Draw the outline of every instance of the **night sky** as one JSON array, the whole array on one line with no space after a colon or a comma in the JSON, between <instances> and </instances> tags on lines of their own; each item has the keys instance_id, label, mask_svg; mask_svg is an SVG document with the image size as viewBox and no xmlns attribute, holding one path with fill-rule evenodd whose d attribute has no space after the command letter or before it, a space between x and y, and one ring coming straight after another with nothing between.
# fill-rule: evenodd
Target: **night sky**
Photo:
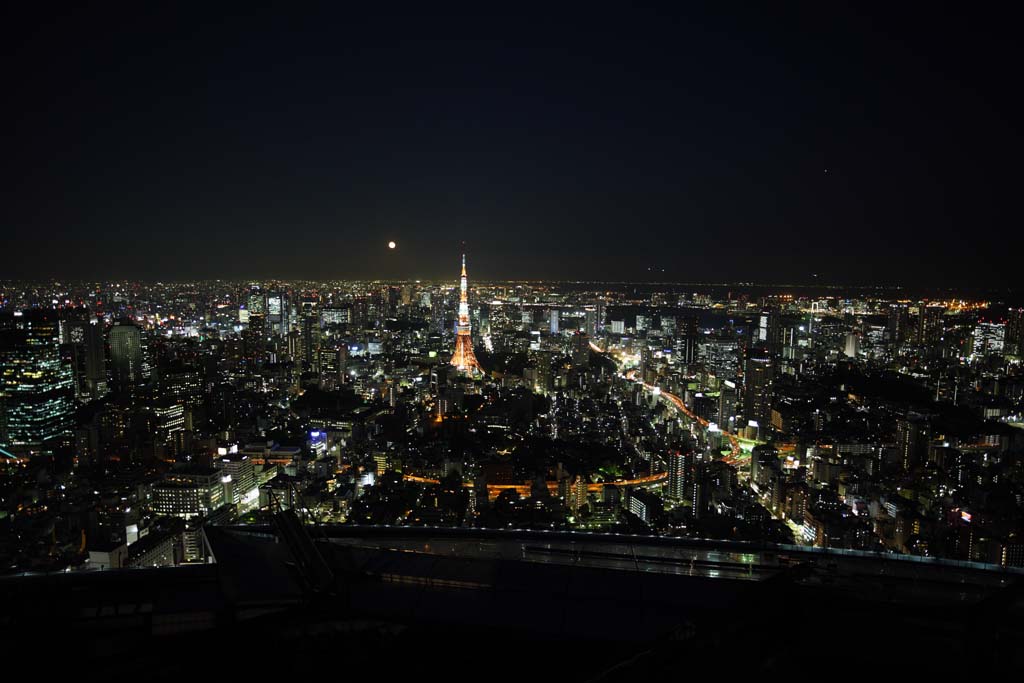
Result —
<instances>
[{"instance_id":1,"label":"night sky","mask_svg":"<svg viewBox=\"0 0 1024 683\"><path fill-rule=\"evenodd\" d=\"M139 5L129 12L108 10L3 17L3 278L237 278L302 277L456 278L462 240L470 255L470 277L693 281L822 282L874 284L1016 286L1022 245L1019 39L1015 22L997 15L942 15L930 4L898 16L886 5L871 17L858 9L775 7L728 14L721 10L581 12L496 14L429 13L370 16L351 14L347 2L321 12L218 14Z\"/></svg>"}]
</instances>

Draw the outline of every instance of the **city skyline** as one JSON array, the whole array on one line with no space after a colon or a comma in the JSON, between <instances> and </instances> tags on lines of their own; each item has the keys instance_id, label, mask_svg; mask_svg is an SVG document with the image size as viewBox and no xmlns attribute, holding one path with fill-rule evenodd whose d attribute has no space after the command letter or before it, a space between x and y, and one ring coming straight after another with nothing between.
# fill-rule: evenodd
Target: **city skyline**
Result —
<instances>
[{"instance_id":1,"label":"city skyline","mask_svg":"<svg viewBox=\"0 0 1024 683\"><path fill-rule=\"evenodd\" d=\"M246 6L242 12L180 3L57 7L18 3L1 11L5 54L3 268L0 272L0 639L27 676L80 681L360 677L395 681L473 677L595 681L858 672L860 676L1013 673L1024 659L1024 287L1020 285L1022 136L1017 24L992 7L834 4L543 7L351 6L343 3Z\"/></svg>"},{"instance_id":2,"label":"city skyline","mask_svg":"<svg viewBox=\"0 0 1024 683\"><path fill-rule=\"evenodd\" d=\"M57 635L103 623L104 643L122 653L147 643L164 667L164 623L183 623L199 637L232 638L258 607L260 634L283 620L317 631L324 613L334 622L422 627L446 643L463 627L502 647L489 631L532 638L558 637L647 648L691 623L718 642L721 622L741 623L770 599L777 610L838 613L864 615L856 631L897 624L906 642L932 643L937 610L945 628L984 627L1002 639L1020 624L1014 609L979 620L975 615L1024 576L1024 511L1020 503L1024 446L1024 308L960 296L916 298L894 289L824 294L640 285L469 282L470 259L464 255L459 277L437 282L348 281L41 283L0 287L0 574L8 642L29 638L46 622ZM770 662L785 645L759 639L745 659ZM546 619L516 620L525 586ZM982 655L973 641L959 657L973 670L1001 657ZM92 661L92 638L78 636L72 669ZM224 594L236 619L202 621ZM719 659L695 644L687 664L707 667ZM153 632L139 626L133 604L151 604ZM482 656L492 649L459 637L466 652ZM593 609L608 617L611 604L628 619L592 619ZM410 641L399 635L382 641L390 651ZM834 633L816 650L834 657ZM115 616L96 606L121 604Z\"/></svg>"},{"instance_id":3,"label":"city skyline","mask_svg":"<svg viewBox=\"0 0 1024 683\"><path fill-rule=\"evenodd\" d=\"M1024 305L1024 291L1019 287L968 287L913 285L890 283L855 284L821 281L816 278L806 283L788 282L722 281L622 280L529 278L500 278L475 277L470 290L498 286L542 286L556 288L606 287L611 291L632 291L636 294L660 291L687 291L723 294L737 298L786 295L797 297L845 298L850 299L900 297L908 300L985 302L996 307ZM450 276L434 278L400 277L350 278L341 277L319 278L298 277L170 278L120 278L116 277L0 279L0 304L21 293L58 286L74 289L87 286L98 292L105 288L116 290L127 287L168 285L187 286L208 283L221 283L227 287L267 286L301 290L327 288L341 284L358 285L448 285L458 290L458 282L453 282ZM85 299L57 301L60 306L85 304Z\"/></svg>"}]
</instances>

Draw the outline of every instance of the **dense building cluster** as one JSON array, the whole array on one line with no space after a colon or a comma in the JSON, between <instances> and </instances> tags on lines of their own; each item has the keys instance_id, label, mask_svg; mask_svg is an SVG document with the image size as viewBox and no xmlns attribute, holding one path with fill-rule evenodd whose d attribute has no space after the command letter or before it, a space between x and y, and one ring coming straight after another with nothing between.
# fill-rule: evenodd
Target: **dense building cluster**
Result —
<instances>
[{"instance_id":1,"label":"dense building cluster","mask_svg":"<svg viewBox=\"0 0 1024 683\"><path fill-rule=\"evenodd\" d=\"M307 519L331 523L612 531L811 545L943 557L1024 567L1024 310L999 303L941 298L904 299L902 291L760 291L753 287L514 282L467 284L463 282L188 282L6 283L0 293L0 571L84 569L208 562L203 525L262 522L271 510L294 509Z\"/></svg>"}]
</instances>

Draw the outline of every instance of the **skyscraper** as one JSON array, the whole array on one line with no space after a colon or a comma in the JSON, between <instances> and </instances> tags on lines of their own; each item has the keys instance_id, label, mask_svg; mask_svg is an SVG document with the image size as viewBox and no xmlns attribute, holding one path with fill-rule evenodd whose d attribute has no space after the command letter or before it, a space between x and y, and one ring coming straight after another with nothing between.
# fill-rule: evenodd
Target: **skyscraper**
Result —
<instances>
[{"instance_id":1,"label":"skyscraper","mask_svg":"<svg viewBox=\"0 0 1024 683\"><path fill-rule=\"evenodd\" d=\"M709 494L709 462L702 460L695 460L692 467L691 479L689 483L692 516L696 519L704 517L708 511L710 501Z\"/></svg>"},{"instance_id":2,"label":"skyscraper","mask_svg":"<svg viewBox=\"0 0 1024 683\"><path fill-rule=\"evenodd\" d=\"M758 347L750 350L745 366L743 391L744 397L744 418L757 421L762 428L767 425L770 417L772 384L774 377L774 365L771 357L766 349Z\"/></svg>"},{"instance_id":3,"label":"skyscraper","mask_svg":"<svg viewBox=\"0 0 1024 683\"><path fill-rule=\"evenodd\" d=\"M720 389L717 416L717 421L724 429L728 430L732 428L731 421L735 418L737 398L736 385L732 380L726 380L722 382Z\"/></svg>"},{"instance_id":4,"label":"skyscraper","mask_svg":"<svg viewBox=\"0 0 1024 683\"><path fill-rule=\"evenodd\" d=\"M491 334L490 307L486 302L479 302L478 306L475 310L477 315L478 325L475 329L476 334L481 338L486 338Z\"/></svg>"},{"instance_id":5,"label":"skyscraper","mask_svg":"<svg viewBox=\"0 0 1024 683\"><path fill-rule=\"evenodd\" d=\"M248 297L248 309L250 313L266 314L267 308L267 301L266 296L257 285L252 285Z\"/></svg>"},{"instance_id":6,"label":"skyscraper","mask_svg":"<svg viewBox=\"0 0 1024 683\"><path fill-rule=\"evenodd\" d=\"M75 382L75 395L80 401L87 402L106 393L106 371L103 332L103 327L95 319L89 320L66 320L63 331L68 350Z\"/></svg>"},{"instance_id":7,"label":"skyscraper","mask_svg":"<svg viewBox=\"0 0 1024 683\"><path fill-rule=\"evenodd\" d=\"M573 480L569 488L568 495L568 506L573 513L578 512L580 508L587 504L587 493L588 495L587 481L583 478L577 475Z\"/></svg>"},{"instance_id":8,"label":"skyscraper","mask_svg":"<svg viewBox=\"0 0 1024 683\"><path fill-rule=\"evenodd\" d=\"M269 293L266 298L267 308L268 333L275 335L286 335L289 327L288 303L283 293L277 291Z\"/></svg>"},{"instance_id":9,"label":"skyscraper","mask_svg":"<svg viewBox=\"0 0 1024 683\"><path fill-rule=\"evenodd\" d=\"M889 313L887 328L889 339L892 344L897 345L904 343L907 339L910 331L910 324L909 311L906 304L899 303L891 305Z\"/></svg>"},{"instance_id":10,"label":"skyscraper","mask_svg":"<svg viewBox=\"0 0 1024 683\"><path fill-rule=\"evenodd\" d=\"M300 331L302 342L302 354L301 358L303 365L306 370L313 371L317 369L321 344L321 332L318 319L315 314L307 313L300 318Z\"/></svg>"},{"instance_id":11,"label":"skyscraper","mask_svg":"<svg viewBox=\"0 0 1024 683\"><path fill-rule=\"evenodd\" d=\"M141 330L131 322L126 320L115 322L109 333L109 341L112 379L115 390L119 392L128 392L142 381L143 361Z\"/></svg>"},{"instance_id":12,"label":"skyscraper","mask_svg":"<svg viewBox=\"0 0 1024 683\"><path fill-rule=\"evenodd\" d=\"M572 335L571 357L573 365L579 367L584 367L589 363L590 349L590 345L589 336L584 332L578 331Z\"/></svg>"},{"instance_id":13,"label":"skyscraper","mask_svg":"<svg viewBox=\"0 0 1024 683\"><path fill-rule=\"evenodd\" d=\"M1006 325L1002 323L980 322L975 328L972 341L973 353L973 357L982 357L988 354L998 354L1004 351L1005 329Z\"/></svg>"},{"instance_id":14,"label":"skyscraper","mask_svg":"<svg viewBox=\"0 0 1024 683\"><path fill-rule=\"evenodd\" d=\"M1005 332L1005 349L1008 354L1019 355L1024 355L1024 308L1017 308L1008 310L1008 319Z\"/></svg>"},{"instance_id":15,"label":"skyscraper","mask_svg":"<svg viewBox=\"0 0 1024 683\"><path fill-rule=\"evenodd\" d=\"M927 457L929 434L929 427L927 421L917 416L909 416L896 422L896 440L897 457L904 471L910 472Z\"/></svg>"},{"instance_id":16,"label":"skyscraper","mask_svg":"<svg viewBox=\"0 0 1024 683\"><path fill-rule=\"evenodd\" d=\"M74 406L73 378L70 364L63 359L60 352L59 324L55 314L32 311L22 315L15 329L5 330L0 334L0 445L9 450L30 454L50 453L66 439L70 438Z\"/></svg>"},{"instance_id":17,"label":"skyscraper","mask_svg":"<svg viewBox=\"0 0 1024 683\"><path fill-rule=\"evenodd\" d=\"M933 346L937 344L941 338L943 333L943 317L945 313L945 307L940 305L931 305L927 306L923 306L919 309L918 324L918 344L922 346Z\"/></svg>"},{"instance_id":18,"label":"skyscraper","mask_svg":"<svg viewBox=\"0 0 1024 683\"><path fill-rule=\"evenodd\" d=\"M597 311L591 308L587 308L585 311L585 319L584 330L588 336L592 337L596 335L598 330L597 319Z\"/></svg>"},{"instance_id":19,"label":"skyscraper","mask_svg":"<svg viewBox=\"0 0 1024 683\"><path fill-rule=\"evenodd\" d=\"M844 355L849 358L856 358L859 352L860 346L860 336L855 332L851 332L845 336L845 342Z\"/></svg>"},{"instance_id":20,"label":"skyscraper","mask_svg":"<svg viewBox=\"0 0 1024 683\"><path fill-rule=\"evenodd\" d=\"M762 348L772 358L777 358L781 355L782 343L782 334L778 311L771 309L765 309L758 317L752 331L751 346Z\"/></svg>"},{"instance_id":21,"label":"skyscraper","mask_svg":"<svg viewBox=\"0 0 1024 683\"><path fill-rule=\"evenodd\" d=\"M669 453L668 462L668 471L669 475L667 495L671 499L679 501L683 500L687 494L687 485L688 474L693 464L693 452L688 449L677 449Z\"/></svg>"},{"instance_id":22,"label":"skyscraper","mask_svg":"<svg viewBox=\"0 0 1024 683\"><path fill-rule=\"evenodd\" d=\"M248 326L243 336L245 343L245 354L248 361L254 365L259 365L264 362L266 354L267 324L265 313L250 312L249 321Z\"/></svg>"},{"instance_id":23,"label":"skyscraper","mask_svg":"<svg viewBox=\"0 0 1024 683\"><path fill-rule=\"evenodd\" d=\"M443 334L445 330L445 296L443 291L439 291L436 295L431 297L431 312L430 331L439 334Z\"/></svg>"},{"instance_id":24,"label":"skyscraper","mask_svg":"<svg viewBox=\"0 0 1024 683\"><path fill-rule=\"evenodd\" d=\"M347 360L348 348L346 344L336 342L332 345L320 348L318 369L320 387L329 390L334 390L344 384Z\"/></svg>"},{"instance_id":25,"label":"skyscraper","mask_svg":"<svg viewBox=\"0 0 1024 683\"><path fill-rule=\"evenodd\" d=\"M699 336L696 318L690 316L684 319L681 332L679 336L677 345L679 356L678 360L687 365L692 364L696 361L699 341Z\"/></svg>"},{"instance_id":26,"label":"skyscraper","mask_svg":"<svg viewBox=\"0 0 1024 683\"><path fill-rule=\"evenodd\" d=\"M473 351L468 301L468 287L465 255L463 255L460 285L460 298L456 336L456 342L455 351L450 363L461 371L478 373L483 372Z\"/></svg>"}]
</instances>

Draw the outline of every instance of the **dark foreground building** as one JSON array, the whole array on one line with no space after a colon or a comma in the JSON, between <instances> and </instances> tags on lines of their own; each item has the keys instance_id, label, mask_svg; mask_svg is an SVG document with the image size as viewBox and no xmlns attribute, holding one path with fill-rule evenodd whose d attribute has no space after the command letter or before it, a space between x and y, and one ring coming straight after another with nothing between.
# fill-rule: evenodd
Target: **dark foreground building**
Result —
<instances>
[{"instance_id":1,"label":"dark foreground building","mask_svg":"<svg viewBox=\"0 0 1024 683\"><path fill-rule=\"evenodd\" d=\"M308 531L288 512L271 527L206 528L215 564L168 568L0 578L0 632L10 664L14 655L36 675L71 674L77 679L195 680L288 677L374 675L385 681L409 677L427 680L636 680L636 676L749 673L877 676L892 672L1016 672L1022 664L1022 573L963 563L906 560L853 552L813 552L806 549L630 536L344 526Z\"/></svg>"}]
</instances>

